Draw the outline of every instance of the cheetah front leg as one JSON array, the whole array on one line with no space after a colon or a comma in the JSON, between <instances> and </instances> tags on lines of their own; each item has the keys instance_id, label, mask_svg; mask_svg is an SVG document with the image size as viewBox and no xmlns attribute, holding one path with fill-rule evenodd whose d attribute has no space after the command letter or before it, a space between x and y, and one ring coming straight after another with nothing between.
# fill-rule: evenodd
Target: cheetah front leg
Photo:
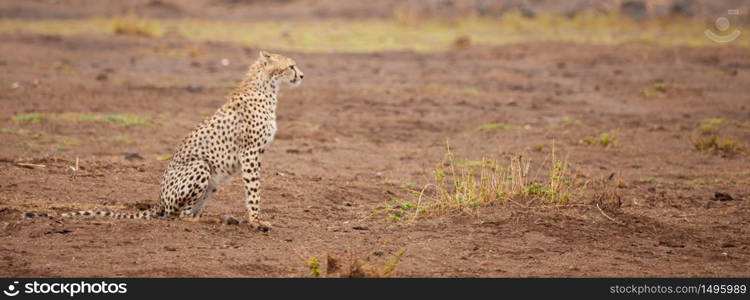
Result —
<instances>
[{"instance_id":1,"label":"cheetah front leg","mask_svg":"<svg viewBox=\"0 0 750 300\"><path fill-rule=\"evenodd\" d=\"M244 183L246 196L245 202L248 214L248 221L251 227L263 231L268 231L271 227L270 223L259 219L260 201L260 188L261 152L257 149L253 149L242 152L241 160L242 178Z\"/></svg>"}]
</instances>

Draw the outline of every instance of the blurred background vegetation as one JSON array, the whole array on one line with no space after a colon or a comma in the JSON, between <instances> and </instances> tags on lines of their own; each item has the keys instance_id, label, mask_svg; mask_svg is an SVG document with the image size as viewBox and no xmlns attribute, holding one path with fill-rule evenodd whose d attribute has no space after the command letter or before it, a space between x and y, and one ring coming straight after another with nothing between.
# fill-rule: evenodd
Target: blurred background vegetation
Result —
<instances>
[{"instance_id":1,"label":"blurred background vegetation","mask_svg":"<svg viewBox=\"0 0 750 300\"><path fill-rule=\"evenodd\" d=\"M303 0L143 0L125 1L103 0L7 0L0 2L0 33L22 32L53 35L114 34L147 38L234 42L253 47L289 51L312 52L441 51L479 45L495 45L534 41L566 41L599 44L613 44L636 42L673 46L721 46L705 36L704 31L710 29L720 35L736 30L747 31L750 1L734 0L580 0L563 1L541 0L420 0L397 1L393 0L363 1ZM744 36L732 42L733 46L749 47L750 40ZM729 28L717 28L716 20L722 16L729 20Z\"/></svg>"}]
</instances>

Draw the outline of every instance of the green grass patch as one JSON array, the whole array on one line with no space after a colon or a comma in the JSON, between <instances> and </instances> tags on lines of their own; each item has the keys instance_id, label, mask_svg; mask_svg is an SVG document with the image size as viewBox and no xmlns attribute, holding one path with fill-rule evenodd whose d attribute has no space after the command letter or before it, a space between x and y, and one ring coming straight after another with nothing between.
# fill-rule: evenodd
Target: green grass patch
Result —
<instances>
[{"instance_id":1,"label":"green grass patch","mask_svg":"<svg viewBox=\"0 0 750 300\"><path fill-rule=\"evenodd\" d=\"M37 123L44 120L55 121L90 122L108 123L124 127L143 126L148 126L152 123L149 119L143 116L128 114L108 114L104 115L83 113L64 113L60 114L50 113L28 113L24 114L19 114L12 117L12 120L19 122L24 122Z\"/></svg>"},{"instance_id":2,"label":"green grass patch","mask_svg":"<svg viewBox=\"0 0 750 300\"><path fill-rule=\"evenodd\" d=\"M702 134L715 134L725 125L733 123L734 122L723 118L705 118L700 121L697 128L698 132Z\"/></svg>"},{"instance_id":3,"label":"green grass patch","mask_svg":"<svg viewBox=\"0 0 750 300\"><path fill-rule=\"evenodd\" d=\"M27 113L25 114L18 114L13 116L12 119L13 121L22 122L28 122L37 123L45 119L45 114L39 113Z\"/></svg>"},{"instance_id":4,"label":"green grass patch","mask_svg":"<svg viewBox=\"0 0 750 300\"><path fill-rule=\"evenodd\" d=\"M698 133L692 140L692 145L693 149L699 152L708 152L717 153L727 157L745 151L745 145L740 142L750 131L750 123L722 118L718 117L702 119L694 130Z\"/></svg>"},{"instance_id":5,"label":"green grass patch","mask_svg":"<svg viewBox=\"0 0 750 300\"><path fill-rule=\"evenodd\" d=\"M114 34L147 37L151 38L159 36L164 33L164 28L158 21L142 18L131 12L124 16L118 16L111 19L111 29Z\"/></svg>"},{"instance_id":6,"label":"green grass patch","mask_svg":"<svg viewBox=\"0 0 750 300\"><path fill-rule=\"evenodd\" d=\"M239 43L254 47L287 51L327 53L334 52L359 53L386 51L407 51L426 52L445 51L451 49L457 39L471 40L471 45L502 45L526 42L545 41L557 41L613 45L629 42L645 41L656 45L675 46L721 46L704 36L706 25L702 20L683 18L660 19L640 22L615 14L581 13L572 18L561 15L539 13L535 18L526 18L519 12L509 12L498 18L480 17L467 17L444 19L424 18L402 23L395 19L338 19L238 21L226 20L164 19L158 20L139 17L132 14L107 18L75 19L48 19L38 20L5 18L0 21L0 33L24 32L54 35L103 34L155 37L163 36L166 28L173 28L180 34L193 41L215 41ZM741 38L732 42L731 46L750 47L750 39ZM750 32L750 28L738 27L740 31Z\"/></svg>"},{"instance_id":7,"label":"green grass patch","mask_svg":"<svg viewBox=\"0 0 750 300\"><path fill-rule=\"evenodd\" d=\"M694 139L693 144L694 149L699 152L715 152L727 155L735 154L742 151L743 147L736 141L731 139L726 139L720 140L717 135L711 135L706 137L704 136L700 136Z\"/></svg>"}]
</instances>

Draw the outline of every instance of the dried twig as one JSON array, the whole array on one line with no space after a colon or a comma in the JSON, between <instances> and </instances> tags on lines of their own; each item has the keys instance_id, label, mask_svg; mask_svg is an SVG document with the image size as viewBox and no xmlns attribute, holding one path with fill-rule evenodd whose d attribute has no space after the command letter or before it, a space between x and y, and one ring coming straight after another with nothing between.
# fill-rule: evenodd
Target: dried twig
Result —
<instances>
[{"instance_id":1,"label":"dried twig","mask_svg":"<svg viewBox=\"0 0 750 300\"><path fill-rule=\"evenodd\" d=\"M69 168L73 171L75 172L79 170L79 159L80 158L76 157L75 166L70 166Z\"/></svg>"},{"instance_id":2,"label":"dried twig","mask_svg":"<svg viewBox=\"0 0 750 300\"><path fill-rule=\"evenodd\" d=\"M419 210L422 198L426 189L433 184L426 184L421 191L417 202L415 212L412 218L412 220L415 220L417 217L419 213Z\"/></svg>"},{"instance_id":3,"label":"dried twig","mask_svg":"<svg viewBox=\"0 0 750 300\"><path fill-rule=\"evenodd\" d=\"M619 225L623 225L625 224L611 217L604 212L600 207L598 203L597 202L596 206L600 213L608 219Z\"/></svg>"},{"instance_id":4,"label":"dried twig","mask_svg":"<svg viewBox=\"0 0 750 300\"><path fill-rule=\"evenodd\" d=\"M44 168L47 166L39 164L25 163L16 163L17 166L33 169L38 168Z\"/></svg>"}]
</instances>

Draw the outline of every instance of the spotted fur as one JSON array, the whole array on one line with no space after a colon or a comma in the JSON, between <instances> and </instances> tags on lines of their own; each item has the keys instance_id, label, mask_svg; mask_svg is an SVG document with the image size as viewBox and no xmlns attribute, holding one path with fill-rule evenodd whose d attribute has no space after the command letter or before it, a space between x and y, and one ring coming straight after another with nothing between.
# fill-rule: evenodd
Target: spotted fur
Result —
<instances>
[{"instance_id":1,"label":"spotted fur","mask_svg":"<svg viewBox=\"0 0 750 300\"><path fill-rule=\"evenodd\" d=\"M262 156L273 140L277 128L276 119L277 94L281 83L298 86L305 75L291 58L261 51L258 60L249 67L246 77L236 89L229 95L228 100L214 115L200 124L185 138L169 163L163 177L159 202L149 210L135 213L120 213L105 211L82 211L63 214L63 216L81 216L92 215L116 218L137 219L187 217L199 217L206 203L214 192L233 175L240 173L245 187L245 203L249 224L254 228L266 230L270 228L270 223L259 220L260 200L260 177Z\"/></svg>"}]
</instances>

